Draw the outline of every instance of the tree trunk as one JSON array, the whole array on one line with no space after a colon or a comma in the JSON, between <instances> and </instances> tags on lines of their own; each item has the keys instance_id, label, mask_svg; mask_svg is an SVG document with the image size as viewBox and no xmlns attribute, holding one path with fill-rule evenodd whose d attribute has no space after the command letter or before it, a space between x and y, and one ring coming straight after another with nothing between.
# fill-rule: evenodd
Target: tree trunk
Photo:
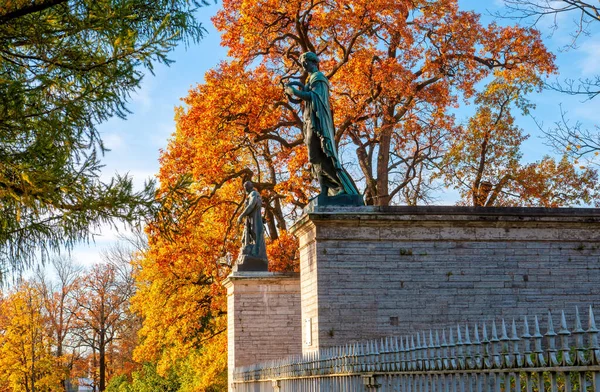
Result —
<instances>
[{"instance_id":1,"label":"tree trunk","mask_svg":"<svg viewBox=\"0 0 600 392\"><path fill-rule=\"evenodd\" d=\"M272 240L277 240L278 238L278 232L276 226L275 218L273 213L272 212L271 208L268 207L270 206L265 206L265 216L269 230L269 235Z\"/></svg>"},{"instance_id":2,"label":"tree trunk","mask_svg":"<svg viewBox=\"0 0 600 392\"><path fill-rule=\"evenodd\" d=\"M33 307L33 301L31 297L28 297L29 305L30 309L29 309L31 317L31 375L31 392L35 392L35 381L36 377L35 370L35 365L36 361L35 354L36 354L35 349L35 342L36 338L35 333Z\"/></svg>"},{"instance_id":3,"label":"tree trunk","mask_svg":"<svg viewBox=\"0 0 600 392\"><path fill-rule=\"evenodd\" d=\"M106 379L105 381L106 374L105 341L105 337L103 332L101 332L99 338L99 392L105 392Z\"/></svg>"},{"instance_id":4,"label":"tree trunk","mask_svg":"<svg viewBox=\"0 0 600 392\"><path fill-rule=\"evenodd\" d=\"M374 205L382 206L386 206L390 204L389 189L389 182L388 184L389 174L388 169L390 156L391 134L391 130L383 124L380 139L380 143L377 160L377 194L375 195Z\"/></svg>"}]
</instances>

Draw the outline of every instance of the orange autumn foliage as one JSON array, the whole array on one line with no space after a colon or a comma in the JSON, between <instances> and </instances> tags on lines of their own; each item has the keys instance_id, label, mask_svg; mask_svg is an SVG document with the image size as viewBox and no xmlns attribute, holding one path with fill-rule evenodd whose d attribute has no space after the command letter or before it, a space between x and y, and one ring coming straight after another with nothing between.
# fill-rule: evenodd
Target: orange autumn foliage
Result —
<instances>
[{"instance_id":1,"label":"orange autumn foliage","mask_svg":"<svg viewBox=\"0 0 600 392\"><path fill-rule=\"evenodd\" d=\"M306 78L298 71L298 56L308 50L320 54L320 68L331 81L336 140L345 146L346 160L357 163L351 171L363 185L367 204L388 205L393 201L414 204L428 196L423 186L447 148L456 125L451 109L475 95L478 84L493 74L510 82L554 72L553 56L544 48L537 30L515 26L482 25L476 13L459 11L457 0L372 0L280 1L226 0L214 21L222 33L223 44L229 48L229 55L250 73L259 68L261 73L270 72L271 86L277 85L281 79ZM302 126L285 100L275 101L269 96L265 98L273 107L283 108L282 124L295 124L297 134ZM252 134L262 133L265 137L277 136L279 128L248 128Z\"/></svg>"},{"instance_id":2,"label":"orange autumn foliage","mask_svg":"<svg viewBox=\"0 0 600 392\"><path fill-rule=\"evenodd\" d=\"M298 239L293 235L285 231L281 231L277 239L271 240L267 245L267 254L269 261L269 269L272 271L287 272L299 272L298 253Z\"/></svg>"},{"instance_id":3,"label":"orange autumn foliage","mask_svg":"<svg viewBox=\"0 0 600 392\"><path fill-rule=\"evenodd\" d=\"M439 176L443 177L446 185L458 189L462 197L461 204L476 206L529 206L560 207L573 204L590 203L600 195L597 185L598 176L595 170L585 167L577 168L564 157L558 162L547 156L538 162L526 164L522 162L521 143L529 137L516 125L512 111L516 108L526 113L533 106L522 96L533 83L529 81L520 85L508 84L503 78L498 78L487 86L485 90L478 94L476 101L480 106L466 126L457 128L454 135L454 141L443 159Z\"/></svg>"},{"instance_id":4,"label":"orange autumn foliage","mask_svg":"<svg viewBox=\"0 0 600 392\"><path fill-rule=\"evenodd\" d=\"M140 343L135 352L136 360L156 362L158 373L164 374L173 369L190 369L210 352L214 358L212 370L194 376L189 390L209 389L211 377L224 371L226 364L226 318L226 299L222 281L231 269L221 261L237 258L242 228L235 223L244 203L243 182L252 178L263 199L265 210L264 216L271 270L294 270L297 264L296 239L286 231L288 223L300 211L283 205L286 199L300 207L305 205L310 184L307 170L302 166L305 155L247 130L278 125L281 108L263 105L251 97L272 94L280 96L279 88L270 88L260 69L251 74L232 64L222 64L219 68L207 73L204 84L192 90L184 100L186 106L176 112L177 130L161 157L160 196L165 198L169 213L148 226L149 250L139 262L136 278L137 291L132 301L133 309L143 317L143 325L139 333ZM302 142L280 132L282 144L298 145Z\"/></svg>"},{"instance_id":5,"label":"orange autumn foliage","mask_svg":"<svg viewBox=\"0 0 600 392\"><path fill-rule=\"evenodd\" d=\"M131 329L135 330L135 320L129 313L129 303L133 290L129 268L120 266L110 263L104 264L95 264L87 274L80 278L79 286L76 290L74 296L78 309L74 316L74 325L81 345L89 350L92 364L90 369L95 383L100 391L104 391L111 377L131 371L136 366L128 357L129 352L127 339L131 338Z\"/></svg>"},{"instance_id":6,"label":"orange autumn foliage","mask_svg":"<svg viewBox=\"0 0 600 392\"><path fill-rule=\"evenodd\" d=\"M132 301L134 310L144 319L135 356L138 361L153 361L162 375L173 369L190 369L209 351L216 364L183 390L208 390L210 378L224 370L226 297L221 283L231 269L222 262L235 260L238 254L241 229L235 222L244 202L243 182L251 179L262 196L271 270L289 271L298 269L297 239L286 231L316 190L310 175L298 106L287 101L282 86L291 80L304 80L306 76L299 72L298 56L308 50L320 54L320 67L332 83L332 104L342 160L362 186L367 204L386 205L395 202L416 204L427 197L427 180L440 175L439 166L453 146L453 137L463 132L451 111L478 96L478 87L492 78L501 78L507 86L537 86L540 78L555 71L553 57L544 47L536 30L514 26L482 25L476 13L459 11L457 0L328 0L317 2L302 0L225 0L214 22L222 34L222 43L229 48L230 59L206 73L204 82L191 90L175 113L176 130L161 158L159 197L165 200L165 212L148 225L149 250L137 267L137 292Z\"/></svg>"},{"instance_id":7,"label":"orange autumn foliage","mask_svg":"<svg viewBox=\"0 0 600 392\"><path fill-rule=\"evenodd\" d=\"M0 292L0 391L28 391L32 390L57 391L61 389L61 383L67 372L63 365L64 357L57 357L54 352L55 342L49 331L49 321L43 311L43 299L41 293L33 286L28 283L24 283L6 295Z\"/></svg>"}]
</instances>

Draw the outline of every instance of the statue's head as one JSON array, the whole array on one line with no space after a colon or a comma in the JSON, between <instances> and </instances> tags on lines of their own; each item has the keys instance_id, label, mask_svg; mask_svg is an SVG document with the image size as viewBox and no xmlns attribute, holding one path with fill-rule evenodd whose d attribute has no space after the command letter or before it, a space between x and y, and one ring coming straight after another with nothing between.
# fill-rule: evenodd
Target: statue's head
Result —
<instances>
[{"instance_id":1,"label":"statue's head","mask_svg":"<svg viewBox=\"0 0 600 392\"><path fill-rule=\"evenodd\" d=\"M304 69L309 72L313 72L316 70L318 70L318 66L319 60L317 56L314 52L304 52L299 58L299 60Z\"/></svg>"},{"instance_id":2,"label":"statue's head","mask_svg":"<svg viewBox=\"0 0 600 392\"><path fill-rule=\"evenodd\" d=\"M250 192L252 191L254 187L252 182L250 181L246 181L243 186L246 192Z\"/></svg>"}]
</instances>

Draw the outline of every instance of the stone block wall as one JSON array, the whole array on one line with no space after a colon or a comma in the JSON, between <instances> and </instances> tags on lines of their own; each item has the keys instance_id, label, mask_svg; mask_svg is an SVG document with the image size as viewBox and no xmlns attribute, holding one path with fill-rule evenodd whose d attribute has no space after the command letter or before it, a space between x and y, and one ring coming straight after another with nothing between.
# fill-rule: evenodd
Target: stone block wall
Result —
<instances>
[{"instance_id":1,"label":"stone block wall","mask_svg":"<svg viewBox=\"0 0 600 392\"><path fill-rule=\"evenodd\" d=\"M600 209L485 208L451 207L372 207L350 208L317 207L299 221L293 228L300 241L303 336L311 335L310 344L303 338L304 352L365 339L411 333L417 331L505 317L509 319L530 315L546 316L548 310L566 310L571 318L576 306L600 305Z\"/></svg>"},{"instance_id":2,"label":"stone block wall","mask_svg":"<svg viewBox=\"0 0 600 392\"><path fill-rule=\"evenodd\" d=\"M295 273L249 272L234 272L225 280L224 285L227 289L228 311L228 359L229 381L235 367L244 366L297 354L302 353L301 342L300 293L299 275Z\"/></svg>"}]
</instances>

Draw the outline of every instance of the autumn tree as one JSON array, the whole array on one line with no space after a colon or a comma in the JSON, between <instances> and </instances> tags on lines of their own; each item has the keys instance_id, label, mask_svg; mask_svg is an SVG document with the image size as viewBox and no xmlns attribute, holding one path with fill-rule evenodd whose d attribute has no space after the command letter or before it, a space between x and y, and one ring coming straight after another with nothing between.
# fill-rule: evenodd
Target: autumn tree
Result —
<instances>
[{"instance_id":1,"label":"autumn tree","mask_svg":"<svg viewBox=\"0 0 600 392\"><path fill-rule=\"evenodd\" d=\"M297 240L288 234L289 222L296 218L315 191L310 176L298 107L285 98L282 87L286 82L304 80L298 66L298 55L309 50L319 54L321 69L332 82L332 102L337 129L336 140L347 168L361 179L367 204L385 205L402 201L415 204L426 198L430 179L450 145L450 139L458 126L451 112L456 105L475 96L477 85L490 77L503 78L509 83L554 72L553 59L542 44L538 33L532 29L481 24L476 13L459 11L457 1L272 1L226 0L214 21L222 33L222 43L229 48L230 61L223 62L206 74L203 83L192 89L176 113L176 130L161 158L159 197L164 197L166 212L148 225L149 250L140 261L136 274L137 291L131 306L144 319L135 356L138 361L156 363L156 373L165 377L174 370L184 379L185 369L196 369L203 359L214 358L209 374L225 374L225 297L221 282L230 271L226 264L238 255L240 228L234 224L244 201L243 182L252 179L263 200L270 265L278 270L297 268ZM198 370L194 388L181 383L183 390L204 390L211 386Z\"/></svg>"},{"instance_id":2,"label":"autumn tree","mask_svg":"<svg viewBox=\"0 0 600 392\"><path fill-rule=\"evenodd\" d=\"M72 259L56 256L51 261L56 280L48 279L47 272L38 267L33 283L41 297L42 310L47 319L48 334L52 336L53 348L53 353L64 370L61 385L66 388L67 379L72 375L74 364L79 358L79 345L73 334L75 316L78 311L77 304L73 296L79 286L79 279L82 269L74 264Z\"/></svg>"},{"instance_id":3,"label":"autumn tree","mask_svg":"<svg viewBox=\"0 0 600 392\"><path fill-rule=\"evenodd\" d=\"M116 176L106 183L100 180L100 156L106 151L95 125L113 116L125 117L128 112L126 105L127 98L138 88L145 73L157 63L169 64L168 53L179 43L197 42L203 35L202 26L194 19L194 12L207 1L156 0L124 1L88 0L17 0L2 3L0 9L0 96L0 266L20 269L31 264L38 254L45 256L63 246L72 247L74 243L90 238L90 228L119 221L132 224L149 215L157 208L152 183L140 191L134 191L129 176Z\"/></svg>"},{"instance_id":4,"label":"autumn tree","mask_svg":"<svg viewBox=\"0 0 600 392\"><path fill-rule=\"evenodd\" d=\"M230 49L228 54L252 73L257 63L265 69L272 85L295 78L302 80L305 76L298 71L298 55L309 50L319 54L321 68L331 81L335 122L337 126L336 141L356 152L347 159L356 163L365 188L365 199L368 204L387 205L393 202L408 202L401 198L406 188L412 188L412 199L421 200L423 176L429 176L432 163L439 161L442 157L455 121L449 109L474 95L477 83L494 74L512 80L518 74L547 74L553 71L552 57L542 45L538 32L532 29L510 26L482 25L476 13L459 11L456 1L376 1L324 2L296 1L281 3L268 3L237 0L224 2L224 8L214 20L223 35L223 43ZM281 93L270 105L284 109L280 121L269 127L254 128L249 124L248 134L277 141L285 130L292 138L283 138L288 142L299 139L300 122ZM246 118L239 109L237 119Z\"/></svg>"},{"instance_id":5,"label":"autumn tree","mask_svg":"<svg viewBox=\"0 0 600 392\"><path fill-rule=\"evenodd\" d=\"M134 270L139 260L143 255L147 247L147 239L142 230L138 230L129 235L119 237L119 242L109 247L102 251L102 260L114 266L117 272L117 279L123 287L130 288L130 292L127 294L128 300L127 305L124 309L124 317L119 329L119 337L115 344L109 345L108 357L110 364L110 377L124 375L130 378L133 372L139 369L140 364L133 359L133 352L138 343L137 333L141 327L141 317L130 310L130 300L135 291Z\"/></svg>"},{"instance_id":6,"label":"autumn tree","mask_svg":"<svg viewBox=\"0 0 600 392\"><path fill-rule=\"evenodd\" d=\"M129 300L133 292L133 286L131 280L131 271L124 267L111 263L95 264L89 273L84 276L74 296L78 309L74 316L75 329L73 333L77 336L83 346L87 348L92 361L92 369L97 387L103 392L106 388L107 377L110 377L112 370L109 366L111 356L122 339L129 336L125 332L129 326L128 319L130 315L128 310Z\"/></svg>"},{"instance_id":7,"label":"autumn tree","mask_svg":"<svg viewBox=\"0 0 600 392\"><path fill-rule=\"evenodd\" d=\"M48 321L43 312L43 299L41 293L34 287L28 283L24 283L6 296L0 297L0 389L4 390L32 392L41 391L55 391L60 390L64 374L61 358L57 357L53 351L55 343L47 325Z\"/></svg>"},{"instance_id":8,"label":"autumn tree","mask_svg":"<svg viewBox=\"0 0 600 392\"><path fill-rule=\"evenodd\" d=\"M533 106L524 96L534 85L541 87L543 80L530 81L518 84L508 84L502 79L496 79L489 84L485 90L477 94L475 101L478 105L475 115L469 119L467 125L458 127L449 150L442 161L440 173L443 173L445 185L459 190L462 198L461 203L474 206L534 206L557 207L574 204L589 203L598 195L596 171L586 168L577 168L565 158L557 162L548 155L538 162L527 164L522 162L521 143L529 137L516 123L512 111L516 109L526 115Z\"/></svg>"},{"instance_id":9,"label":"autumn tree","mask_svg":"<svg viewBox=\"0 0 600 392\"><path fill-rule=\"evenodd\" d=\"M149 247L136 272L137 291L132 301L133 309L143 317L143 324L135 357L138 361L156 363L158 373L164 376L176 368L184 390L200 390L223 383L226 373L226 301L222 281L231 269L222 262L234 260L238 253L241 230L235 221L244 204L243 182L252 179L264 200L268 250L271 268L278 270L292 270L297 267L297 240L287 232L290 219L308 202L309 174L303 164L306 160L305 150L288 148L301 145L301 140L292 141L287 148L276 142L247 134L248 122L252 125L278 123L282 109L266 103L262 98L265 94L277 97L281 94L280 86L271 85L266 72L245 72L241 66L223 63L219 68L207 73L205 84L193 89L185 100L186 106L177 110L177 132L161 158L159 197L166 194L180 181L185 181L187 189L168 198L166 208L171 214L148 225ZM246 114L235 121L236 111L242 107Z\"/></svg>"}]
</instances>

